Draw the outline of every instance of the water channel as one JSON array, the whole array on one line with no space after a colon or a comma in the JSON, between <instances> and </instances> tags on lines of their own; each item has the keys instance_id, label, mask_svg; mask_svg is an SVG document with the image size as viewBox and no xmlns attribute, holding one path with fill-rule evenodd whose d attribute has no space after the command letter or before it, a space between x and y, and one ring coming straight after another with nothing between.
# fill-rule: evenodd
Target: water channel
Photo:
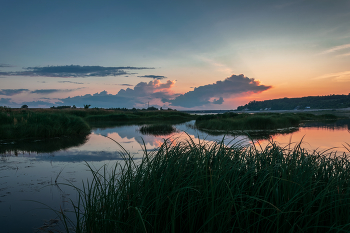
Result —
<instances>
[{"instance_id":1,"label":"water channel","mask_svg":"<svg viewBox=\"0 0 350 233\"><path fill-rule=\"evenodd\" d=\"M62 184L72 184L78 188L82 188L82 181L91 180L91 173L87 167L87 163L94 168L99 168L106 164L111 168L117 161L122 162L122 150L118 143L136 160L143 157L143 144L147 150L154 150L162 144L166 138L181 140L188 139L214 141L223 139L224 134L219 132L205 132L195 129L193 121L175 125L177 131L169 135L160 136L148 135L142 135L139 130L140 125L127 125L96 127L88 137L84 138L56 138L58 139L12 142L4 141L0 142L0 226L1 232L47 232L51 229L58 229L60 223L54 210L71 211L70 200L77 201L77 193L71 186ZM350 118L329 122L312 122L304 123L298 128L292 129L288 132L275 133L266 139L267 135L255 136L254 143L259 144L264 147L271 139L283 146L289 145L294 146L302 140L302 146L310 150L324 151L330 148L338 155L348 152L350 141ZM247 135L233 135L227 134L224 141L234 143L239 141L248 145L252 143Z\"/></svg>"}]
</instances>

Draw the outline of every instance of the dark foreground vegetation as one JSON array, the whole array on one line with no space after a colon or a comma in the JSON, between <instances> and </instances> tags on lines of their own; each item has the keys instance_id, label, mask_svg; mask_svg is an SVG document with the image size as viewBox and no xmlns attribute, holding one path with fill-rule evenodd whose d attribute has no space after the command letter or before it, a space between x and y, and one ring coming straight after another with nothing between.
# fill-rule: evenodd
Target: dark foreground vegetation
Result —
<instances>
[{"instance_id":1,"label":"dark foreground vegetation","mask_svg":"<svg viewBox=\"0 0 350 233\"><path fill-rule=\"evenodd\" d=\"M239 111L247 109L252 111L256 111L268 109L273 110L284 110L303 109L307 108L314 109L332 109L345 108L350 107L350 95L336 95L332 95L324 96L312 96L297 98L285 98L268 100L260 101L252 101L245 105L237 107Z\"/></svg>"},{"instance_id":2,"label":"dark foreground vegetation","mask_svg":"<svg viewBox=\"0 0 350 233\"><path fill-rule=\"evenodd\" d=\"M168 135L176 131L176 128L174 127L170 124L153 124L151 125L146 125L141 127L140 130L141 133L147 135L145 134L156 135Z\"/></svg>"},{"instance_id":3,"label":"dark foreground vegetation","mask_svg":"<svg viewBox=\"0 0 350 233\"><path fill-rule=\"evenodd\" d=\"M328 119L334 120L338 118L336 116L331 114L317 115L306 113L286 113L282 114L278 113L269 113L247 114L239 114L230 112L230 113L219 114L215 115L207 115L199 116L196 120L196 127L200 129L219 130L272 130L281 128L296 127L300 124L301 121L314 120L324 120Z\"/></svg>"},{"instance_id":4,"label":"dark foreground vegetation","mask_svg":"<svg viewBox=\"0 0 350 233\"><path fill-rule=\"evenodd\" d=\"M165 142L156 152L149 154L145 148L142 161L136 163L125 151L125 162L118 164L111 171L105 167L98 170L90 169L94 176L92 181L86 182L83 189L77 189L79 196L79 203L73 203L76 219L68 219L64 211L58 212L65 225L67 232L240 232L350 232L350 163L346 155L338 156L316 152L311 153L303 149L300 144L291 149L278 147L274 142L264 148L248 147L238 144L228 147L221 143L209 143L188 141L175 144Z\"/></svg>"}]
</instances>

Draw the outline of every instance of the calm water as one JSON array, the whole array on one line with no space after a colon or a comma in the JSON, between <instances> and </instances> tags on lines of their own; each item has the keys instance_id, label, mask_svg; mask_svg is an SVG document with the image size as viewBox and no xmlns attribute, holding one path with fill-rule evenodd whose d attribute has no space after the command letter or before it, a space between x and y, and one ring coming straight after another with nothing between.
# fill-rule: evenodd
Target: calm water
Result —
<instances>
[{"instance_id":1,"label":"calm water","mask_svg":"<svg viewBox=\"0 0 350 233\"><path fill-rule=\"evenodd\" d=\"M120 148L111 138L121 144L136 160L142 158L143 149L139 144L145 144L147 150L155 149L164 142L167 137L183 139L190 137L195 140L222 140L223 136L218 133L205 133L192 128L194 121L175 126L178 132L165 136L142 135L138 130L140 126L134 125L97 128L86 138L71 139L73 138L54 139L47 141L31 141L16 143L0 142L0 226L1 232L44 232L50 229L57 229L56 222L57 216L49 207L57 210L70 211L69 201L78 199L76 193L71 187L59 183L71 183L78 187L82 187L82 180L91 179L91 175L86 165L87 161L92 167L99 168L105 164L112 167L118 159L122 163ZM284 146L291 142L295 144L303 140L303 146L311 150L325 150L331 148L339 154L348 151L343 145L350 144L350 120L340 120L335 122L319 123L312 122L304 124L299 128L290 133L272 135L270 140L273 140ZM242 141L247 144L251 143L247 136L241 136L225 135L226 142L233 142ZM259 136L256 142L264 146L269 142Z\"/></svg>"}]
</instances>

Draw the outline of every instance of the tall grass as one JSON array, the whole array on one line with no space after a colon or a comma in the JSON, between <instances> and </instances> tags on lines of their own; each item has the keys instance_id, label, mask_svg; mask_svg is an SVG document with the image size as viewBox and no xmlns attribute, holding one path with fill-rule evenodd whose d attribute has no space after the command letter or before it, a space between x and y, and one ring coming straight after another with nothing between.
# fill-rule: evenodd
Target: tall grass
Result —
<instances>
[{"instance_id":1,"label":"tall grass","mask_svg":"<svg viewBox=\"0 0 350 233\"><path fill-rule=\"evenodd\" d=\"M110 121L118 122L127 121L141 121L145 122L150 121L178 121L183 122L194 119L196 117L186 113L169 111L151 111L149 112L134 112L130 113L126 112L122 113L114 113L94 115L89 115L85 116L85 120L89 122Z\"/></svg>"},{"instance_id":2,"label":"tall grass","mask_svg":"<svg viewBox=\"0 0 350 233\"><path fill-rule=\"evenodd\" d=\"M222 114L212 115L207 115L201 116L196 119L196 125L199 129L220 130L272 130L281 128L296 127L300 124L301 121L314 120L338 119L335 115L330 114L316 115L308 113L282 113L284 114L276 113L267 113L247 114L227 113Z\"/></svg>"},{"instance_id":3,"label":"tall grass","mask_svg":"<svg viewBox=\"0 0 350 233\"><path fill-rule=\"evenodd\" d=\"M143 134L160 135L168 135L176 131L176 128L169 124L153 124L151 125L147 125L143 126L140 128L140 132Z\"/></svg>"},{"instance_id":4,"label":"tall grass","mask_svg":"<svg viewBox=\"0 0 350 233\"><path fill-rule=\"evenodd\" d=\"M194 142L190 140L172 144L166 141L154 154L144 150L144 158L138 164L125 152L125 163L117 163L111 171L104 167L98 170L91 169L93 180L85 182L83 189L78 189L79 201L73 204L76 219L68 219L64 212L60 212L68 233L73 225L73 232L273 232L350 232L350 163L346 155L338 156L316 152L309 152L303 149L300 144L291 149L278 147L274 142L264 148L246 147L238 143L228 147L221 143Z\"/></svg>"},{"instance_id":5,"label":"tall grass","mask_svg":"<svg viewBox=\"0 0 350 233\"><path fill-rule=\"evenodd\" d=\"M63 136L84 135L88 134L90 131L90 127L82 118L75 116L64 114L57 113L53 114L51 113L29 112L24 111L20 113L8 113L0 112L0 139L8 139L31 138L46 138Z\"/></svg>"}]
</instances>

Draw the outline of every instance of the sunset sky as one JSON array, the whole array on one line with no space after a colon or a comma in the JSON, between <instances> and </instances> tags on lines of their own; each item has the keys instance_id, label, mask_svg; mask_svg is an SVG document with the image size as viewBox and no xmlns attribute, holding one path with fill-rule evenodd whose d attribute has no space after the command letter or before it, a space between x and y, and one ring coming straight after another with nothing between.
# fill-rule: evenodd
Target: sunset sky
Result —
<instances>
[{"instance_id":1,"label":"sunset sky","mask_svg":"<svg viewBox=\"0 0 350 233\"><path fill-rule=\"evenodd\" d=\"M127 1L105 0L98 1L48 0L6 0L0 3L0 106L19 107L25 103L30 107L46 107L64 105L75 105L79 108L88 103L93 107L108 107L146 108L148 103L152 106L182 110L189 109L233 109L254 100L350 93L350 0L247 0L243 1L197 0L156 1L150 0Z\"/></svg>"}]
</instances>

